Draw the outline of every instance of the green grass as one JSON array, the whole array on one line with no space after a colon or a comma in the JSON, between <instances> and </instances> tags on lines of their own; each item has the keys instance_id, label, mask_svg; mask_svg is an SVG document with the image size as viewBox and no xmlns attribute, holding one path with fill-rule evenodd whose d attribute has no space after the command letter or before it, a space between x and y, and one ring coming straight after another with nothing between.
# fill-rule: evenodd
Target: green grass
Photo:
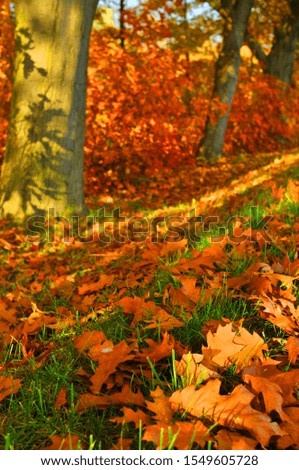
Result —
<instances>
[{"instance_id":1,"label":"green grass","mask_svg":"<svg viewBox=\"0 0 299 470\"><path fill-rule=\"evenodd\" d=\"M82 415L76 411L78 395L88 391L76 374L80 367L87 369L92 366L87 359L78 355L77 351L73 349L70 339L75 334L65 335L65 333L56 334L50 339L56 343L49 359L43 367L37 367L33 358L27 366L19 367L14 375L22 380L22 385L17 395L12 395L4 401L1 413L2 429L6 431L0 435L0 445L3 449L8 440L11 449L38 449L50 444L49 437L54 434L63 435L76 434L82 437L82 442L87 445L86 439L90 436L99 448L106 448L113 445L113 441L118 435L119 427L108 420L113 414L113 409L108 407L105 411L98 411L91 409ZM54 404L58 393L63 386L67 392L68 406L56 411ZM11 374L14 369L6 371Z\"/></svg>"},{"instance_id":2,"label":"green grass","mask_svg":"<svg viewBox=\"0 0 299 470\"><path fill-rule=\"evenodd\" d=\"M38 357L32 357L27 364L19 365L23 358L22 344L20 340L6 347L1 357L2 365L10 364L4 373L23 380L19 392L6 398L1 402L0 423L0 449L40 449L50 444L49 438L55 434L63 436L75 434L80 437L82 447L96 449L110 449L120 436L133 439L134 449L154 449L156 445L142 441L142 430L134 427L132 423L118 424L110 420L121 415L121 407L109 406L104 410L89 409L78 414L76 407L79 395L89 391L88 380L84 380L76 373L82 369L91 375L98 364L72 347L76 337L86 331L103 331L107 339L118 345L122 340L133 342L141 349L148 347L147 338L160 342L163 336L162 328L148 329L145 321L131 327L132 315L126 315L116 303L109 309L109 303L118 289L118 278L116 274L114 284L97 292L97 301L105 306L96 314L97 308L92 304L89 310L90 319L85 325L79 323L83 313L76 309L74 313L77 322L72 326L59 331L43 328L33 339L43 352L49 350L49 356L42 365L38 363ZM191 310L184 306L170 304L164 295L167 288L181 289L182 284L175 270L182 258L192 259L192 249L200 251L212 245L211 237L218 235L218 228L213 226L209 232L200 232L201 239L195 240L188 234L189 240L185 251L170 254L157 260L150 282L140 281L134 288L124 287L122 295L143 297L166 309L175 317L183 320L184 326L168 331L190 354L199 353L206 344L205 323L211 320L221 321L225 318L235 322L243 319L242 325L251 333L257 332L268 345L267 356L274 359L285 352L284 347L288 335L268 321L260 317L258 303L250 299L246 292L228 291L225 281L206 302L200 300ZM173 350L171 356L155 363L149 359L140 369L132 371L131 386L139 385L146 400L150 400L150 393L158 386L168 395L186 386L188 381L177 375L175 363L178 358ZM251 222L253 229L258 227L263 216L273 214L292 226L299 214L298 204L287 194L278 202L272 198L269 190L262 190L249 202L243 195L237 215ZM269 244L240 256L232 245L226 247L228 261L218 269L233 277L240 276L249 266L258 261L270 264L285 256L284 247L290 245L288 253L292 262L296 258L296 253L290 229L282 245ZM76 280L84 283L85 275L106 273L102 267L94 266L88 245L80 249L61 246L54 248L44 245L39 255L55 267L56 257L75 274ZM42 290L37 293L26 291L26 295L46 312L56 314L60 306L73 310L72 297L77 286L53 290L53 281L49 279L43 281ZM39 280L43 273L51 272L43 264L28 279L22 275L22 264L11 269L9 284L0 287L3 298L14 289L29 289L30 283ZM229 393L243 380L232 364L222 375L222 393ZM127 273L135 261L142 261L140 254L133 259L127 254L110 263L110 269L116 271L124 266ZM68 405L58 410L53 406L61 388L66 388ZM225 204L219 211L220 225L226 224L232 214ZM183 205L168 209L171 215L187 212L188 206ZM197 281L204 294L209 282L198 275ZM10 255L4 250L0 265L5 267ZM166 213L167 208L152 213L148 212L150 218ZM170 434L168 449L175 447L175 436ZM299 303L299 287L295 282L294 291ZM205 448L213 448L212 440ZM187 416L180 416L180 420L188 420ZM28 316L25 307L21 314ZM197 447L190 442L190 449Z\"/></svg>"}]
</instances>

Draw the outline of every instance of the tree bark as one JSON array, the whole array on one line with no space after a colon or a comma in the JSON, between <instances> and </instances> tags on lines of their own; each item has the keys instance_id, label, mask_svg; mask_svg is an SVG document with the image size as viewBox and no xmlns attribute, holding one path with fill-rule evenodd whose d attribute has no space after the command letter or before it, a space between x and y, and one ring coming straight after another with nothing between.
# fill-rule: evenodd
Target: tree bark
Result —
<instances>
[{"instance_id":1,"label":"tree bark","mask_svg":"<svg viewBox=\"0 0 299 470\"><path fill-rule=\"evenodd\" d=\"M288 85L290 85L292 78L294 67L296 48L299 36L299 0L289 0L290 12L288 15L283 18L281 26L274 29L274 38L271 50L269 54L265 54L260 45L250 37L248 39L248 43L257 58L264 63L264 72L277 78Z\"/></svg>"},{"instance_id":2,"label":"tree bark","mask_svg":"<svg viewBox=\"0 0 299 470\"><path fill-rule=\"evenodd\" d=\"M205 128L204 137L199 146L198 153L198 157L203 157L209 161L215 160L221 156L224 142L228 119L237 84L241 60L240 57L240 49L243 43L248 23L249 17L253 4L253 0L238 0L234 2L231 0L221 0L222 7L220 11L224 17L225 21L223 35L223 46L216 64L216 68L214 88L211 101L211 110L207 119Z\"/></svg>"},{"instance_id":3,"label":"tree bark","mask_svg":"<svg viewBox=\"0 0 299 470\"><path fill-rule=\"evenodd\" d=\"M125 48L125 23L124 19L125 7L125 0L120 0L119 18L120 24L120 45L124 50Z\"/></svg>"},{"instance_id":4,"label":"tree bark","mask_svg":"<svg viewBox=\"0 0 299 470\"><path fill-rule=\"evenodd\" d=\"M15 58L13 90L9 131L0 182L0 217L10 216L21 219L31 215L44 214L50 209L54 209L59 216L69 214L84 215L87 211L84 199L83 182L83 173L87 72L89 37L98 0L15 0L16 29L15 38Z\"/></svg>"}]
</instances>

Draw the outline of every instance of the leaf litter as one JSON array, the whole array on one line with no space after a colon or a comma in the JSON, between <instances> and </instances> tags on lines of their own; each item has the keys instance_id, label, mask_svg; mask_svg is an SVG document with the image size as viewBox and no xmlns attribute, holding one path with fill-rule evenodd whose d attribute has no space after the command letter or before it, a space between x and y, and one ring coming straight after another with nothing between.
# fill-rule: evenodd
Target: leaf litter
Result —
<instances>
[{"instance_id":1,"label":"leaf litter","mask_svg":"<svg viewBox=\"0 0 299 470\"><path fill-rule=\"evenodd\" d=\"M214 449L298 449L299 421L299 370L298 365L299 347L298 272L299 223L286 224L277 211L268 229L282 253L280 257L268 248L272 245L255 234L248 240L248 230L236 224L234 244L229 237L216 238L209 246L197 248L185 239L178 243L152 239L153 234L148 234L144 241L110 242L109 247L100 243L63 243L63 237L56 236L55 243L50 246L37 241L30 244L25 232L19 227L11 227L8 222L1 222L1 247L3 256L0 268L3 281L0 305L1 360L0 399L4 404L11 394L16 397L23 385L22 370L28 366L34 371L45 367L55 350L55 335L67 331L76 357L90 365L73 371L81 387L72 406L67 388L63 386L57 391L53 405L58 413L65 413L74 406L77 413L83 416L91 409L98 413L111 408L110 423L128 427L127 436L115 437L112 448L135 448L136 444L130 426L142 434L143 444L150 443L157 448L204 448L212 443ZM241 299L254 307L255 317L232 319L224 309L220 319L205 318L190 346L178 333L209 305L218 303L219 293L236 302ZM86 448L86 438L72 433L68 435L53 433L42 449L69 449ZM104 331L105 322L117 313L125 323L126 337L117 339ZM285 189L279 181L270 187L274 201L280 201L287 191L298 194L298 183L289 180ZM258 321L281 331L281 339L266 337ZM235 273L244 259L247 264L241 272ZM158 271L166 281L155 283ZM246 203L246 197L241 195L238 205ZM63 300L61 305L53 305L53 299ZM279 351L270 349L275 342L279 345ZM17 357L6 352L18 349Z\"/></svg>"}]
</instances>

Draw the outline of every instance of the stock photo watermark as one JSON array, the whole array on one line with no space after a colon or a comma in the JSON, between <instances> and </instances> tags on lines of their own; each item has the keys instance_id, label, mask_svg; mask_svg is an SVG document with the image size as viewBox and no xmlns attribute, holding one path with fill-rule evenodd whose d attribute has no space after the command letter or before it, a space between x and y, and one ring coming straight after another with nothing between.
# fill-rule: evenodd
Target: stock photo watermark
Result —
<instances>
[{"instance_id":1,"label":"stock photo watermark","mask_svg":"<svg viewBox=\"0 0 299 470\"><path fill-rule=\"evenodd\" d=\"M49 209L47 216L32 216L27 221L27 241L34 241L38 238L40 243L55 243L58 234L62 242L68 243L72 240L82 243L107 243L116 242L120 243L133 242L142 242L149 240L154 243L166 241L176 243L186 239L198 244L205 238L210 237L210 242L218 243L225 239L233 243L241 243L245 241L256 241L258 236L268 243L274 242L266 229L273 216L269 215L260 216L260 206L251 206L248 217L233 215L224 224L218 216L205 216L195 215L195 211L191 210L187 216L173 215L149 218L141 216L122 216L119 208L115 208L108 214L105 208L99 209L95 215L87 215L82 222L82 217L74 216L69 218L58 216L54 208Z\"/></svg>"}]
</instances>

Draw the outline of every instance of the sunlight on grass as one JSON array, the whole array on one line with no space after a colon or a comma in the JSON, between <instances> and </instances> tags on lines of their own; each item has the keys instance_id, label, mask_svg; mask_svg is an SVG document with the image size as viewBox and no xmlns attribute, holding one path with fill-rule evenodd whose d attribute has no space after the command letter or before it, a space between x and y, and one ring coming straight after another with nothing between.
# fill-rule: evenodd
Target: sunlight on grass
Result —
<instances>
[{"instance_id":1,"label":"sunlight on grass","mask_svg":"<svg viewBox=\"0 0 299 470\"><path fill-rule=\"evenodd\" d=\"M268 187L255 192L242 192L238 205L231 208L227 198L217 200L219 225L227 228L226 237L220 237L218 225L200 226L195 240L192 227L185 226L186 241L177 250L160 240L104 246L88 245L69 247L59 242L31 252L31 245L22 241L21 252L29 253L20 259L21 272L17 267L9 270L9 283L3 285L3 312L16 323L20 319L30 333L23 337L16 329L14 340L8 342L2 353L1 362L6 367L5 374L21 380L20 390L3 399L1 446L5 449L41 449L51 444L51 436L77 436L79 449L110 449L129 439L133 449L175 449L181 433L174 427L161 427L156 442L143 440L150 423L160 423L160 417L148 408L158 410L156 391L161 389L163 405L171 413L167 400L189 387L194 387L194 391L204 390L211 380L204 369L194 379L194 358L203 357L202 352L219 327L232 326L231 336L241 328L245 329L249 338L257 338L265 344L264 359L283 360L281 370L286 373L295 368L288 359L287 344L290 335L284 325L264 314L262 289L271 289L266 293L271 299L277 294L280 309L286 303L289 309L297 308L299 300L298 282L294 280L291 293L287 269L293 263L296 270L297 256L292 230L298 216L298 204L287 191L278 201ZM284 231L280 243L264 243L255 239L237 243L233 240L235 216L247 221L252 230L260 230L260 220L269 213ZM240 385L245 386L238 362L228 362L226 366L213 366L221 381L221 396L229 397ZM194 201L147 212L149 218L179 215L183 224L188 212L198 204ZM191 434L188 449L214 449L219 425L210 421L203 415L198 419L207 425L209 439L200 445ZM95 332L103 342L78 351L74 346L75 341L87 332L90 339ZM113 364L97 394L90 391L94 378L105 372L105 358ZM187 410L173 413L171 424L186 422L191 423ZM128 359L113 356L113 350L125 344L128 349ZM124 384L130 385L126 392L133 394L132 402L122 403L121 391ZM83 396L88 401L90 395L96 403L77 411ZM116 399L105 406L97 405L97 401L116 393ZM9 253L4 250L0 267L8 268ZM115 249L120 250L117 256L106 262L105 253ZM186 373L179 372L178 365L183 355L186 359ZM33 314L41 323L35 332L30 321ZM66 401L56 404L62 390ZM166 221L161 227L161 233L167 229ZM124 299L127 310L119 302ZM249 228L243 224L239 230Z\"/></svg>"}]
</instances>

